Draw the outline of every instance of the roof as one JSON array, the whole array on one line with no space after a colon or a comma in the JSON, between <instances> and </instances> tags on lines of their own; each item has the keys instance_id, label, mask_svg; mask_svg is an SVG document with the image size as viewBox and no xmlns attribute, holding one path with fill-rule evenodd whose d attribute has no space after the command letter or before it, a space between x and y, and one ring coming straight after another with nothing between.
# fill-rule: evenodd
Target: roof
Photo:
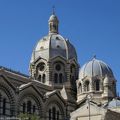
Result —
<instances>
[{"instance_id":1,"label":"roof","mask_svg":"<svg viewBox=\"0 0 120 120\"><path fill-rule=\"evenodd\" d=\"M30 76L22 73L18 71L12 70L12 69L1 66L0 65L0 69L3 69L9 72L15 73L15 74L29 78Z\"/></svg>"},{"instance_id":2,"label":"roof","mask_svg":"<svg viewBox=\"0 0 120 120\"><path fill-rule=\"evenodd\" d=\"M88 77L96 77L94 76L105 77L106 75L109 76L113 76L113 73L111 69L107 64L102 61L95 58L92 59L92 60L83 65L84 66L80 69L79 78L81 78L81 79L87 76Z\"/></svg>"},{"instance_id":3,"label":"roof","mask_svg":"<svg viewBox=\"0 0 120 120\"><path fill-rule=\"evenodd\" d=\"M115 98L113 100L109 102L107 107L110 108L120 107L120 100Z\"/></svg>"},{"instance_id":4,"label":"roof","mask_svg":"<svg viewBox=\"0 0 120 120\"><path fill-rule=\"evenodd\" d=\"M34 48L32 55L30 63L31 61L31 63L35 61L38 58L42 58L48 60L57 56L59 56L64 57L62 58L69 60L67 59L71 59L75 58L77 61L77 56L76 51L72 44L67 40L60 35L61 34L57 34L53 33L55 34L50 34L46 36L39 40L39 41L35 47L35 50Z\"/></svg>"}]
</instances>

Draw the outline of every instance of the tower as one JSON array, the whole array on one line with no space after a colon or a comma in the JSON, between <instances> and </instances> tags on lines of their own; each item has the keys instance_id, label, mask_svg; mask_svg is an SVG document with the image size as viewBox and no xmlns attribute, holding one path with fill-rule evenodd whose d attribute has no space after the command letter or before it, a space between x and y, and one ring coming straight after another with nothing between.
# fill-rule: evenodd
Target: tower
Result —
<instances>
[{"instance_id":1,"label":"tower","mask_svg":"<svg viewBox=\"0 0 120 120\"><path fill-rule=\"evenodd\" d=\"M65 98L63 97L67 101L73 101L69 104L73 104L74 102L74 105L67 105L70 106L74 106L76 101L76 80L78 77L78 72L79 66L78 64L76 51L74 47L70 42L70 41L66 39L59 34L59 21L54 12L50 17L48 21L49 29L49 33L41 39L38 42L33 51L30 63L30 73L33 78L38 81L53 88L53 90L60 90L65 92L61 92L63 96L67 96ZM68 111L72 111L74 107L70 107Z\"/></svg>"}]
</instances>

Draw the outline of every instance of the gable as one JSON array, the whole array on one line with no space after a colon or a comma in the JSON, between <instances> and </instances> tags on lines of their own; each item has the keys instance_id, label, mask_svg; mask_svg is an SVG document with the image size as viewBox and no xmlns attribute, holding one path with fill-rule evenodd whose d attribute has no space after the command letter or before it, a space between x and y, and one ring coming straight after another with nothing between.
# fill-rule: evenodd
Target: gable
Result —
<instances>
[{"instance_id":1,"label":"gable","mask_svg":"<svg viewBox=\"0 0 120 120\"><path fill-rule=\"evenodd\" d=\"M73 112L71 114L71 118L74 120L86 120L84 119L88 120L87 119L90 113L91 116L94 116L94 119L98 119L100 117L104 114L106 110L104 108L100 107L96 104L91 102L89 104L86 100L86 102L80 105L78 109L77 109Z\"/></svg>"},{"instance_id":2,"label":"gable","mask_svg":"<svg viewBox=\"0 0 120 120\"><path fill-rule=\"evenodd\" d=\"M51 92L48 92L45 94L45 98L48 99L47 102L48 103L55 101L59 101L63 103L64 105L65 103L65 101L60 94L60 92L56 90L55 90Z\"/></svg>"},{"instance_id":3,"label":"gable","mask_svg":"<svg viewBox=\"0 0 120 120\"><path fill-rule=\"evenodd\" d=\"M36 88L38 87L34 87L36 86L31 83L33 82L29 82L29 83L21 85L19 88L20 93L24 93L25 94L29 93L33 94L33 93L37 95L37 94L43 98L43 94Z\"/></svg>"}]
</instances>

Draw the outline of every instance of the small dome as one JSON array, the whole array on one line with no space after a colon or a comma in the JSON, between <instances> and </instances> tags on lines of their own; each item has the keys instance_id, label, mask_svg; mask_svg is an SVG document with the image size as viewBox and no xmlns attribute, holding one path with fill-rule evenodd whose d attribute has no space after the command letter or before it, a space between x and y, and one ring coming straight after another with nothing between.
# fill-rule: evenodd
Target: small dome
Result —
<instances>
[{"instance_id":1,"label":"small dome","mask_svg":"<svg viewBox=\"0 0 120 120\"><path fill-rule=\"evenodd\" d=\"M60 34L50 34L44 37L40 40L39 41L35 47L35 49L33 51L31 61L30 61L31 63L36 60L40 57L45 59L47 60L53 58L57 56L63 57L65 59L70 59L75 58L77 61L77 57L75 49L71 43L67 40L63 38Z\"/></svg>"},{"instance_id":2,"label":"small dome","mask_svg":"<svg viewBox=\"0 0 120 120\"><path fill-rule=\"evenodd\" d=\"M57 21L58 22L59 21L56 15L54 14L52 14L49 19L49 22Z\"/></svg>"},{"instance_id":3,"label":"small dome","mask_svg":"<svg viewBox=\"0 0 120 120\"><path fill-rule=\"evenodd\" d=\"M98 60L95 58L93 58L93 59L84 65L83 66L80 70L79 77L79 78L83 79L81 78L88 77L95 77L96 76L101 77L105 77L106 75L111 77L112 75L113 77L113 73L111 69L107 64L100 60Z\"/></svg>"},{"instance_id":4,"label":"small dome","mask_svg":"<svg viewBox=\"0 0 120 120\"><path fill-rule=\"evenodd\" d=\"M120 107L120 100L116 98L113 99L113 100L109 102L107 107L110 108L115 108Z\"/></svg>"}]
</instances>

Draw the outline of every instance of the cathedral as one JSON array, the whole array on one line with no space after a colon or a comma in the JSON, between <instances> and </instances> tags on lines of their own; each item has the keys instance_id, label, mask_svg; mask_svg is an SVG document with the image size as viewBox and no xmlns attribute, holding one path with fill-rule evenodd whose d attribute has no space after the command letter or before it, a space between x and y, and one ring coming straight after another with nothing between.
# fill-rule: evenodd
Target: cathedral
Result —
<instances>
[{"instance_id":1,"label":"cathedral","mask_svg":"<svg viewBox=\"0 0 120 120\"><path fill-rule=\"evenodd\" d=\"M34 115L38 117L38 120L120 120L120 100L116 93L116 82L117 82L111 69L106 63L98 59L94 56L91 60L87 62L81 67L79 65L75 48L70 42L70 41L59 34L59 20L55 13L53 12L48 21L49 30L48 35L42 37L38 42L35 47L34 47L29 65L29 71L30 75L29 76L1 66L0 69L0 119L14 117L18 118L20 114Z\"/></svg>"}]
</instances>

